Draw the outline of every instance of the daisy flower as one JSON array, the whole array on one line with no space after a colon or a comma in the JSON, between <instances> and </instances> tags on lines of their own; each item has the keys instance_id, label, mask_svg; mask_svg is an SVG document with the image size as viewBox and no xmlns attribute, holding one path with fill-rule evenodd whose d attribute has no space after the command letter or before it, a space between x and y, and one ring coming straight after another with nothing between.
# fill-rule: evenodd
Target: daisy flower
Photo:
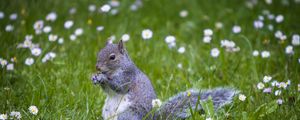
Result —
<instances>
[{"instance_id":1,"label":"daisy flower","mask_svg":"<svg viewBox=\"0 0 300 120\"><path fill-rule=\"evenodd\" d=\"M100 11L101 9L101 12L107 13L107 11L108 13L111 8L111 6L107 4L103 4L105 5L101 6Z\"/></svg>"},{"instance_id":2,"label":"daisy flower","mask_svg":"<svg viewBox=\"0 0 300 120\"><path fill-rule=\"evenodd\" d=\"M182 69L183 65L182 67L182 63L178 63L180 64L177 64L177 67L180 69Z\"/></svg>"},{"instance_id":3,"label":"daisy flower","mask_svg":"<svg viewBox=\"0 0 300 120\"><path fill-rule=\"evenodd\" d=\"M26 58L25 63L26 65L30 66L34 63L34 59L32 58Z\"/></svg>"},{"instance_id":4,"label":"daisy flower","mask_svg":"<svg viewBox=\"0 0 300 120\"><path fill-rule=\"evenodd\" d=\"M71 14L71 15L76 13L77 9L73 7L74 8L69 9L69 14Z\"/></svg>"},{"instance_id":5,"label":"daisy flower","mask_svg":"<svg viewBox=\"0 0 300 120\"><path fill-rule=\"evenodd\" d=\"M204 36L203 38L203 42L206 43L210 43L212 39L210 36Z\"/></svg>"},{"instance_id":6,"label":"daisy flower","mask_svg":"<svg viewBox=\"0 0 300 120\"><path fill-rule=\"evenodd\" d=\"M36 115L37 115L38 111L38 108L37 107L33 105L34 106L30 106L28 109L31 114Z\"/></svg>"},{"instance_id":7,"label":"daisy flower","mask_svg":"<svg viewBox=\"0 0 300 120\"><path fill-rule=\"evenodd\" d=\"M73 41L77 39L76 35L73 34L72 33L69 37L71 41Z\"/></svg>"},{"instance_id":8,"label":"daisy flower","mask_svg":"<svg viewBox=\"0 0 300 120\"><path fill-rule=\"evenodd\" d=\"M64 24L65 29L70 29L73 25L75 23L71 20L67 20Z\"/></svg>"},{"instance_id":9,"label":"daisy flower","mask_svg":"<svg viewBox=\"0 0 300 120\"><path fill-rule=\"evenodd\" d=\"M58 36L56 35L50 34L48 37L49 41L52 42L56 41L58 38Z\"/></svg>"},{"instance_id":10,"label":"daisy flower","mask_svg":"<svg viewBox=\"0 0 300 120\"><path fill-rule=\"evenodd\" d=\"M18 16L17 13L14 13L9 16L10 20L16 20Z\"/></svg>"},{"instance_id":11,"label":"daisy flower","mask_svg":"<svg viewBox=\"0 0 300 120\"><path fill-rule=\"evenodd\" d=\"M155 108L159 107L163 104L162 103L160 99L153 99L152 102L152 107Z\"/></svg>"},{"instance_id":12,"label":"daisy flower","mask_svg":"<svg viewBox=\"0 0 300 120\"><path fill-rule=\"evenodd\" d=\"M5 28L5 29L6 32L10 32L14 30L14 26L10 24L8 24Z\"/></svg>"},{"instance_id":13,"label":"daisy flower","mask_svg":"<svg viewBox=\"0 0 300 120\"><path fill-rule=\"evenodd\" d=\"M185 52L185 47L180 47L178 50L179 53L181 54Z\"/></svg>"},{"instance_id":14,"label":"daisy flower","mask_svg":"<svg viewBox=\"0 0 300 120\"><path fill-rule=\"evenodd\" d=\"M276 95L274 96L278 96L281 95L281 90L276 90L274 94Z\"/></svg>"},{"instance_id":15,"label":"daisy flower","mask_svg":"<svg viewBox=\"0 0 300 120\"><path fill-rule=\"evenodd\" d=\"M130 39L130 35L128 34L123 34L121 38L124 42L126 42Z\"/></svg>"},{"instance_id":16,"label":"daisy flower","mask_svg":"<svg viewBox=\"0 0 300 120\"><path fill-rule=\"evenodd\" d=\"M206 29L203 31L205 37L206 36L212 36L213 35L213 31L210 29Z\"/></svg>"},{"instance_id":17,"label":"daisy flower","mask_svg":"<svg viewBox=\"0 0 300 120\"><path fill-rule=\"evenodd\" d=\"M14 70L14 64L10 63L8 64L7 64L6 68L8 68L6 69L10 71Z\"/></svg>"},{"instance_id":18,"label":"daisy flower","mask_svg":"<svg viewBox=\"0 0 300 120\"><path fill-rule=\"evenodd\" d=\"M96 9L96 5L92 4L90 5L89 5L88 9L90 12L94 12Z\"/></svg>"},{"instance_id":19,"label":"daisy flower","mask_svg":"<svg viewBox=\"0 0 300 120\"><path fill-rule=\"evenodd\" d=\"M272 92L272 88L268 87L270 88L265 88L263 91L263 93L271 93Z\"/></svg>"},{"instance_id":20,"label":"daisy flower","mask_svg":"<svg viewBox=\"0 0 300 120\"><path fill-rule=\"evenodd\" d=\"M211 49L211 53L210 51L211 56L215 58L219 56L220 52L218 48L215 48Z\"/></svg>"},{"instance_id":21,"label":"daisy flower","mask_svg":"<svg viewBox=\"0 0 300 120\"><path fill-rule=\"evenodd\" d=\"M98 30L99 32L104 30L104 26L97 26L96 28L97 32Z\"/></svg>"},{"instance_id":22,"label":"daisy flower","mask_svg":"<svg viewBox=\"0 0 300 120\"><path fill-rule=\"evenodd\" d=\"M257 20L255 21L254 22L254 27L257 29L263 28L264 24L261 20Z\"/></svg>"},{"instance_id":23,"label":"daisy flower","mask_svg":"<svg viewBox=\"0 0 300 120\"><path fill-rule=\"evenodd\" d=\"M282 99L278 99L277 102L277 104L281 105L283 102L283 100Z\"/></svg>"},{"instance_id":24,"label":"daisy flower","mask_svg":"<svg viewBox=\"0 0 300 120\"><path fill-rule=\"evenodd\" d=\"M299 46L300 44L300 36L298 34L294 34L292 37L292 43L291 41L292 45L297 46Z\"/></svg>"},{"instance_id":25,"label":"daisy flower","mask_svg":"<svg viewBox=\"0 0 300 120\"><path fill-rule=\"evenodd\" d=\"M54 12L49 13L46 17L46 20L49 21L53 22L54 21L57 19L57 14Z\"/></svg>"},{"instance_id":26,"label":"daisy flower","mask_svg":"<svg viewBox=\"0 0 300 120\"><path fill-rule=\"evenodd\" d=\"M51 26L45 26L43 29L44 34L45 33L48 33L52 31L52 30Z\"/></svg>"},{"instance_id":27,"label":"daisy flower","mask_svg":"<svg viewBox=\"0 0 300 120\"><path fill-rule=\"evenodd\" d=\"M63 44L64 43L64 39L63 38L59 38L58 41L59 44Z\"/></svg>"},{"instance_id":28,"label":"daisy flower","mask_svg":"<svg viewBox=\"0 0 300 120\"><path fill-rule=\"evenodd\" d=\"M142 32L142 38L145 40L151 39L153 35L153 32L149 29L144 29Z\"/></svg>"},{"instance_id":29,"label":"daisy flower","mask_svg":"<svg viewBox=\"0 0 300 120\"><path fill-rule=\"evenodd\" d=\"M83 29L82 28L78 28L76 29L74 34L77 36L81 36L83 33Z\"/></svg>"},{"instance_id":30,"label":"daisy flower","mask_svg":"<svg viewBox=\"0 0 300 120\"><path fill-rule=\"evenodd\" d=\"M22 118L21 113L16 111L12 111L10 114L10 115L12 118L21 119Z\"/></svg>"},{"instance_id":31,"label":"daisy flower","mask_svg":"<svg viewBox=\"0 0 300 120\"><path fill-rule=\"evenodd\" d=\"M215 26L217 29L222 29L223 27L223 23L221 22L217 22L216 21Z\"/></svg>"},{"instance_id":32,"label":"daisy flower","mask_svg":"<svg viewBox=\"0 0 300 120\"><path fill-rule=\"evenodd\" d=\"M265 83L267 83L272 80L272 77L270 76L264 76L263 81Z\"/></svg>"},{"instance_id":33,"label":"daisy flower","mask_svg":"<svg viewBox=\"0 0 300 120\"><path fill-rule=\"evenodd\" d=\"M7 114L0 114L0 120L4 120L8 119L8 118Z\"/></svg>"},{"instance_id":34,"label":"daisy flower","mask_svg":"<svg viewBox=\"0 0 300 120\"><path fill-rule=\"evenodd\" d=\"M259 89L262 89L266 86L261 82L260 81L257 85L258 90Z\"/></svg>"},{"instance_id":35,"label":"daisy flower","mask_svg":"<svg viewBox=\"0 0 300 120\"><path fill-rule=\"evenodd\" d=\"M258 50L254 50L252 53L252 55L256 57L257 56L259 56L259 51Z\"/></svg>"},{"instance_id":36,"label":"daisy flower","mask_svg":"<svg viewBox=\"0 0 300 120\"><path fill-rule=\"evenodd\" d=\"M264 58L269 58L270 56L270 52L268 51L262 51L261 53L261 57Z\"/></svg>"},{"instance_id":37,"label":"daisy flower","mask_svg":"<svg viewBox=\"0 0 300 120\"><path fill-rule=\"evenodd\" d=\"M236 34L241 32L241 27L237 25L235 25L235 27L234 25L232 29L233 33L237 33Z\"/></svg>"},{"instance_id":38,"label":"daisy flower","mask_svg":"<svg viewBox=\"0 0 300 120\"><path fill-rule=\"evenodd\" d=\"M293 46L289 45L285 48L285 53L291 55L294 53L293 48Z\"/></svg>"},{"instance_id":39,"label":"daisy flower","mask_svg":"<svg viewBox=\"0 0 300 120\"><path fill-rule=\"evenodd\" d=\"M279 15L277 16L276 16L275 20L278 24L279 23L283 22L284 18L284 16L283 15Z\"/></svg>"},{"instance_id":40,"label":"daisy flower","mask_svg":"<svg viewBox=\"0 0 300 120\"><path fill-rule=\"evenodd\" d=\"M4 12L0 11L0 19L3 19L5 16Z\"/></svg>"},{"instance_id":41,"label":"daisy flower","mask_svg":"<svg viewBox=\"0 0 300 120\"><path fill-rule=\"evenodd\" d=\"M188 16L188 11L186 10L181 10L179 14L180 16L180 17L184 18Z\"/></svg>"},{"instance_id":42,"label":"daisy flower","mask_svg":"<svg viewBox=\"0 0 300 120\"><path fill-rule=\"evenodd\" d=\"M6 66L8 64L7 60L0 58L0 63L2 67Z\"/></svg>"},{"instance_id":43,"label":"daisy flower","mask_svg":"<svg viewBox=\"0 0 300 120\"><path fill-rule=\"evenodd\" d=\"M244 101L246 100L246 96L243 94L239 94L239 100Z\"/></svg>"},{"instance_id":44,"label":"daisy flower","mask_svg":"<svg viewBox=\"0 0 300 120\"><path fill-rule=\"evenodd\" d=\"M40 55L42 51L41 48L32 48L31 51L32 55L37 56L39 56Z\"/></svg>"}]
</instances>

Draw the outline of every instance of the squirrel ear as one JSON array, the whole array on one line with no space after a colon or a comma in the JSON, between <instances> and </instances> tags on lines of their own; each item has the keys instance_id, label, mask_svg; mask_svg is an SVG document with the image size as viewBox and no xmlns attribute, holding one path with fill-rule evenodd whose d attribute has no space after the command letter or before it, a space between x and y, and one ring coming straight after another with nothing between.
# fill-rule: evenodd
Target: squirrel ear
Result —
<instances>
[{"instance_id":1,"label":"squirrel ear","mask_svg":"<svg viewBox=\"0 0 300 120\"><path fill-rule=\"evenodd\" d=\"M124 54L125 51L123 41L121 39L118 44L118 48L121 54Z\"/></svg>"}]
</instances>

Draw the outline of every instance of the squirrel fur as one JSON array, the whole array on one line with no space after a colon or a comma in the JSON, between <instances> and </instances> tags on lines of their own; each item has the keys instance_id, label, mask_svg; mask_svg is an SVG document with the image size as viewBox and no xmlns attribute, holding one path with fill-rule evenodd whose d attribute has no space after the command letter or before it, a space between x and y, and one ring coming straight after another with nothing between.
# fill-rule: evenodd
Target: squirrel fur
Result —
<instances>
[{"instance_id":1,"label":"squirrel fur","mask_svg":"<svg viewBox=\"0 0 300 120\"><path fill-rule=\"evenodd\" d=\"M211 90L202 91L196 90L191 89L180 93L171 98L162 104L160 108L153 111L152 106L152 100L157 99L156 94L150 81L148 77L138 68L136 66L130 58L121 39L121 41L117 44L107 42L106 46L98 52L96 68L99 72L99 73L93 75L92 80L94 84L99 84L107 95L102 111L102 115L103 119L108 120L134 120L151 119L155 120L160 119L184 119L189 117L190 115L188 112L190 108L194 109L201 110L201 105L198 103L196 108L196 104L199 99L203 101L207 100L210 95L214 105L215 110L232 101L233 97L237 92L233 89L227 88L219 88Z\"/></svg>"}]
</instances>

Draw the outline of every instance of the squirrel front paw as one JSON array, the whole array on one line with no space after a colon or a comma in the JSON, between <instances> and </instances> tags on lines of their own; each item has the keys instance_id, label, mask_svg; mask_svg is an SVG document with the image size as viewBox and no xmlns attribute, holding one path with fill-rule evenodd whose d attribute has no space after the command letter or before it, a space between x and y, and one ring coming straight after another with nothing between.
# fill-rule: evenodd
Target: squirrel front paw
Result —
<instances>
[{"instance_id":1,"label":"squirrel front paw","mask_svg":"<svg viewBox=\"0 0 300 120\"><path fill-rule=\"evenodd\" d=\"M103 81L107 80L107 77L103 74L94 74L93 76L92 74L91 80L92 80L94 84L101 84L105 82Z\"/></svg>"}]
</instances>

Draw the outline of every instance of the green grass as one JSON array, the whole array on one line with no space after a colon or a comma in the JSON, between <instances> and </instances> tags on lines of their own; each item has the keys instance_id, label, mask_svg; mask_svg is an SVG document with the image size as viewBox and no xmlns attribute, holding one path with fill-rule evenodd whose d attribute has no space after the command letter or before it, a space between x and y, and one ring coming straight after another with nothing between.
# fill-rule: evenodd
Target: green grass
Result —
<instances>
[{"instance_id":1,"label":"green grass","mask_svg":"<svg viewBox=\"0 0 300 120\"><path fill-rule=\"evenodd\" d=\"M5 18L0 20L0 57L9 60L13 57L17 58L14 71L7 71L5 67L0 69L0 113L9 113L13 111L20 111L23 119L101 119L101 110L104 103L105 95L99 86L94 86L90 80L91 74L95 72L96 54L104 46L108 36L115 35L118 41L124 33L130 34L130 39L125 45L132 59L136 65L150 78L159 99L165 100L179 92L190 88L207 89L218 87L232 87L238 89L248 97L243 103L236 97L233 103L218 111L213 117L219 119L300 119L300 98L297 86L300 82L300 64L298 60L300 56L300 49L298 45L294 47L295 54L291 56L285 54L285 47L291 44L291 35L300 33L300 5L288 0L289 5L283 5L283 0L273 0L273 5L267 5L263 0L251 9L246 7L245 1L238 0L143 0L143 7L134 12L128 8L134 1L122 1L117 15L107 15L96 12L91 14L88 10L88 5L96 4L98 8L107 2L100 0L96 1L86 0L71 1L53 0L49 1L39 0L0 0L0 11L5 12ZM264 75L271 75L275 80L282 81L291 80L291 85L279 96L263 93L256 88L257 83L262 81ZM56 42L48 42L48 34L35 35L33 27L34 22L40 19L52 27L52 33L64 38L64 44L60 45ZM285 16L283 23L266 20L264 28L260 30L254 29L253 23L264 10L268 10L275 15L281 14ZM42 55L38 57L32 56L29 49L16 49L17 44L22 42L27 34L34 35L33 42L38 43L42 49ZM219 46L222 39L233 40L241 49L238 53L229 53ZM166 35L175 35L177 47L184 46L186 50L185 54L179 54L176 49L169 49L164 40ZM212 43L206 44L202 42L203 32L207 28L211 28L214 32ZM252 57L252 50L267 50L271 52L270 58ZM84 34L75 41L70 41L69 36L78 27L83 28ZM141 38L141 30L150 28L154 34L151 40L146 41ZM46 63L41 62L42 57L49 51L55 52L57 56L54 60ZM282 30L287 36L287 40L283 43L279 43L274 34L276 30ZM58 17L55 22L46 22L44 17L52 11L56 11ZM36 105L40 112L35 116L29 113L28 109L29 105ZM216 47L221 51L220 55L217 59L210 56L210 50ZM73 20L75 24L69 31L63 27L65 20ZM243 31L239 34L232 34L232 25L240 25ZM23 63L27 57L32 57L37 61L32 66L28 66ZM189 13L186 18L181 18L178 13L185 8ZM6 32L4 27L8 24L12 24L15 28L13 32ZM14 21L8 20L10 13L18 13L18 19ZM194 114L190 119L206 119L205 115ZM221 30L215 28L215 22L222 22L224 26ZM68 10L74 6L77 10L76 14L70 15ZM95 26L104 25L104 31L98 33ZM274 24L274 31L270 31L265 27L269 24ZM273 102L281 98L285 101L279 106ZM177 63L182 63L183 69L177 69ZM92 24L88 24L88 19L92 20ZM265 43L266 39L270 42Z\"/></svg>"}]
</instances>

